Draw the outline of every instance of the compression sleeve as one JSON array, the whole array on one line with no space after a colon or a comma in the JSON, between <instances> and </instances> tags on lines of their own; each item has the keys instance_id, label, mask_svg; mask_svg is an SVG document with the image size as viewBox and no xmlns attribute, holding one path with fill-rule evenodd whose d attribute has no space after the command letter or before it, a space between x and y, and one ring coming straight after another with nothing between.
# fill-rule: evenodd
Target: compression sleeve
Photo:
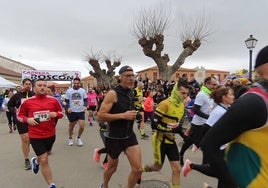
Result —
<instances>
[{"instance_id":1,"label":"compression sleeve","mask_svg":"<svg viewBox=\"0 0 268 188\"><path fill-rule=\"evenodd\" d=\"M209 115L204 113L200 110L201 106L194 104L193 109L194 114L195 114L203 118L208 119Z\"/></svg>"},{"instance_id":2,"label":"compression sleeve","mask_svg":"<svg viewBox=\"0 0 268 188\"><path fill-rule=\"evenodd\" d=\"M88 102L87 98L84 98L83 103L84 101L84 106L87 107L88 103Z\"/></svg>"},{"instance_id":3,"label":"compression sleeve","mask_svg":"<svg viewBox=\"0 0 268 188\"><path fill-rule=\"evenodd\" d=\"M70 106L70 100L69 99L65 99L66 104L66 108L67 110Z\"/></svg>"}]
</instances>

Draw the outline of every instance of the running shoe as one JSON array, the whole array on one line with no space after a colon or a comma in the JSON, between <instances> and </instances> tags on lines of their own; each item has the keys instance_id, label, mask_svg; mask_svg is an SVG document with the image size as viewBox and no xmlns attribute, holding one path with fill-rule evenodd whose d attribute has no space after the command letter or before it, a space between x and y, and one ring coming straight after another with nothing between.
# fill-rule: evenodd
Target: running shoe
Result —
<instances>
[{"instance_id":1,"label":"running shoe","mask_svg":"<svg viewBox=\"0 0 268 188\"><path fill-rule=\"evenodd\" d=\"M190 166L191 162L189 159L186 159L184 166L182 168L183 176L186 177L191 170L192 170Z\"/></svg>"},{"instance_id":2,"label":"running shoe","mask_svg":"<svg viewBox=\"0 0 268 188\"><path fill-rule=\"evenodd\" d=\"M39 164L37 163L37 159L38 158L34 157L31 159L32 171L34 174L37 174L39 170Z\"/></svg>"},{"instance_id":3,"label":"running shoe","mask_svg":"<svg viewBox=\"0 0 268 188\"><path fill-rule=\"evenodd\" d=\"M56 185L53 183L52 182L49 186L49 188L56 188Z\"/></svg>"},{"instance_id":4,"label":"running shoe","mask_svg":"<svg viewBox=\"0 0 268 188\"><path fill-rule=\"evenodd\" d=\"M72 139L68 139L68 144L69 146L73 146L73 139L71 138Z\"/></svg>"},{"instance_id":5,"label":"running shoe","mask_svg":"<svg viewBox=\"0 0 268 188\"><path fill-rule=\"evenodd\" d=\"M98 163L100 160L100 154L98 153L99 149L97 148L95 148L94 151L93 157L96 162Z\"/></svg>"},{"instance_id":6,"label":"running shoe","mask_svg":"<svg viewBox=\"0 0 268 188\"><path fill-rule=\"evenodd\" d=\"M104 187L102 183L99 187L99 188L103 188Z\"/></svg>"},{"instance_id":7,"label":"running shoe","mask_svg":"<svg viewBox=\"0 0 268 188\"><path fill-rule=\"evenodd\" d=\"M83 146L83 142L82 142L81 138L76 138L77 145L79 146Z\"/></svg>"},{"instance_id":8,"label":"running shoe","mask_svg":"<svg viewBox=\"0 0 268 188\"><path fill-rule=\"evenodd\" d=\"M29 159L26 159L25 162L24 166L25 170L30 170L31 169L31 165Z\"/></svg>"}]
</instances>

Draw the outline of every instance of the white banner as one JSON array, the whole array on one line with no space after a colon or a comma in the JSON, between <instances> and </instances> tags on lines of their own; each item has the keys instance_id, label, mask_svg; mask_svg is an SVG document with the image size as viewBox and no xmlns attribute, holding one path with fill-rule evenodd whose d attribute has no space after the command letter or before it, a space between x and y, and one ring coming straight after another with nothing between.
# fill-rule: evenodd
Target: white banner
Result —
<instances>
[{"instance_id":1,"label":"white banner","mask_svg":"<svg viewBox=\"0 0 268 188\"><path fill-rule=\"evenodd\" d=\"M81 79L81 72L79 71L59 71L41 70L22 70L22 80L26 78L28 78L32 80L41 79L43 79L49 81L72 81L73 79L77 77Z\"/></svg>"}]
</instances>

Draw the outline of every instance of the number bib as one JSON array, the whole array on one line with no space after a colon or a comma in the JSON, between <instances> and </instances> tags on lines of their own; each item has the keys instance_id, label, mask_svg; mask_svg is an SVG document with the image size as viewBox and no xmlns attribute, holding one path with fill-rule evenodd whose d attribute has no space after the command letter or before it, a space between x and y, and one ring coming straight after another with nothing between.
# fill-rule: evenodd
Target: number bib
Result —
<instances>
[{"instance_id":1,"label":"number bib","mask_svg":"<svg viewBox=\"0 0 268 188\"><path fill-rule=\"evenodd\" d=\"M73 100L74 107L75 106L80 106L80 100Z\"/></svg>"},{"instance_id":2,"label":"number bib","mask_svg":"<svg viewBox=\"0 0 268 188\"><path fill-rule=\"evenodd\" d=\"M34 118L38 118L40 122L43 122L51 120L50 119L49 110L45 111L40 111L34 112Z\"/></svg>"}]
</instances>

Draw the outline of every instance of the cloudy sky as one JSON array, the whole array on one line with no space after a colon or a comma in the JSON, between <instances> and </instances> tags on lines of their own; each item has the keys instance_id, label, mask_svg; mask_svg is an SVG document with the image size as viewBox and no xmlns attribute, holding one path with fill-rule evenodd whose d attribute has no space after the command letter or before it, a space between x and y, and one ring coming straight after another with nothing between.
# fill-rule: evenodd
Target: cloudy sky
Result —
<instances>
[{"instance_id":1,"label":"cloudy sky","mask_svg":"<svg viewBox=\"0 0 268 188\"><path fill-rule=\"evenodd\" d=\"M137 39L129 33L132 28L133 20L137 19L137 13L141 10L158 9L162 3L168 6L170 11L171 24L165 32L165 48L163 52L169 54L170 58L169 64L173 64L182 50L182 43L180 39L180 24L186 21L189 26L193 23L192 19L203 13L213 32L195 53L191 57L187 58L185 64L181 67L192 68L202 66L208 69L216 69L234 72L243 68L248 69L249 63L249 52L244 43L251 33L258 41L257 45L253 52L253 60L260 49L268 44L268 26L267 22L268 0L262 0L255 1L249 0L128 0L48 0L44 1L28 0L0 0L0 55L16 60L42 70L77 70L82 72L82 77L87 76L90 68L89 64L85 60L85 56L100 51L106 53L115 52L118 57L122 57L122 65L133 65L135 72L155 65L154 61L144 55L141 48L138 44Z\"/></svg>"}]
</instances>

